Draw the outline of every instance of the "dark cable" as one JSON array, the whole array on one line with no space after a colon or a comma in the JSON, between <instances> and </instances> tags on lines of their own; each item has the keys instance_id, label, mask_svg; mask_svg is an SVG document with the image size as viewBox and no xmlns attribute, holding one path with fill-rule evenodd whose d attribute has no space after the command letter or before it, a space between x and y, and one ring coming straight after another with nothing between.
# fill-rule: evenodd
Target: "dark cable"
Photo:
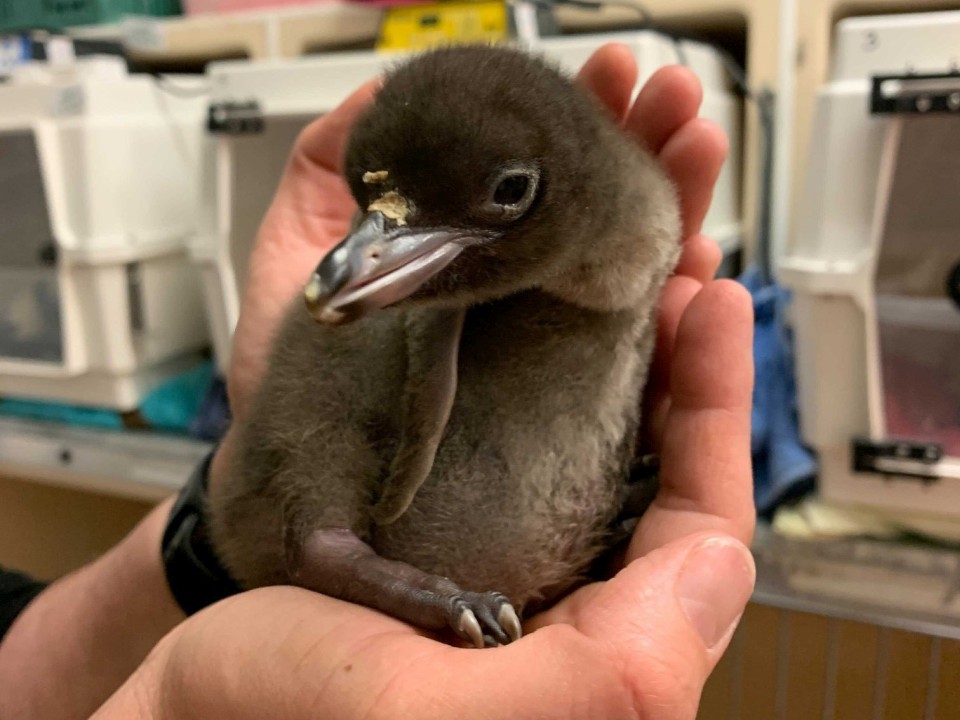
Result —
<instances>
[{"instance_id":1,"label":"dark cable","mask_svg":"<svg viewBox=\"0 0 960 720\"><path fill-rule=\"evenodd\" d=\"M185 99L189 99L199 97L210 94L210 89L209 85L204 85L193 87L186 87L178 84L170 80L170 78L156 71L150 71L149 73L159 89L175 97Z\"/></svg>"},{"instance_id":2,"label":"dark cable","mask_svg":"<svg viewBox=\"0 0 960 720\"><path fill-rule=\"evenodd\" d=\"M772 91L765 88L752 96L757 106L761 127L760 170L756 233L756 245L758 266L764 283L768 284L773 281L773 267L771 234L772 228L772 206L774 163L774 107L775 97Z\"/></svg>"}]
</instances>

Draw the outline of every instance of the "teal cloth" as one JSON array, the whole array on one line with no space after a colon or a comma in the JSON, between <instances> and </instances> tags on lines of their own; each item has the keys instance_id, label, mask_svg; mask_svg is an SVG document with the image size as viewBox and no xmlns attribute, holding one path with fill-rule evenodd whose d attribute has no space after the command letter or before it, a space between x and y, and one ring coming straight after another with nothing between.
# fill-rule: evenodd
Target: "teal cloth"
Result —
<instances>
[{"instance_id":1,"label":"teal cloth","mask_svg":"<svg viewBox=\"0 0 960 720\"><path fill-rule=\"evenodd\" d=\"M122 429L123 425L121 417L115 412L104 409L80 407L47 402L13 398L0 399L0 415L11 416L78 426L112 429Z\"/></svg>"},{"instance_id":2,"label":"teal cloth","mask_svg":"<svg viewBox=\"0 0 960 720\"><path fill-rule=\"evenodd\" d=\"M146 397L140 408L140 414L152 427L161 430L180 432L187 432L191 422L199 410L205 395L215 376L214 362L206 362L161 385Z\"/></svg>"},{"instance_id":3,"label":"teal cloth","mask_svg":"<svg viewBox=\"0 0 960 720\"><path fill-rule=\"evenodd\" d=\"M200 408L205 396L215 377L214 362L206 361L160 385L147 396L139 409L142 418L153 428L160 431L186 434ZM13 416L77 426L121 430L124 426L121 416L117 412L107 409L84 407L58 403L14 398L0 399L0 415Z\"/></svg>"}]
</instances>

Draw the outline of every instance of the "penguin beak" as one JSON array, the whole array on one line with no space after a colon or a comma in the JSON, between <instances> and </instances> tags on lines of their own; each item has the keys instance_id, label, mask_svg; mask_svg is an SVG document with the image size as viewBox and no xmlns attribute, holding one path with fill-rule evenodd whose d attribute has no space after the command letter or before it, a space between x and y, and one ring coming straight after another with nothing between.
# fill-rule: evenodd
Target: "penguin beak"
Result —
<instances>
[{"instance_id":1,"label":"penguin beak","mask_svg":"<svg viewBox=\"0 0 960 720\"><path fill-rule=\"evenodd\" d=\"M428 280L449 265L464 248L484 239L467 231L446 229L414 229L398 225L379 212L370 212L356 229L325 256L307 283L304 293L308 310L314 319L325 324L341 324L355 320L371 312L398 302L409 296Z\"/></svg>"}]
</instances>

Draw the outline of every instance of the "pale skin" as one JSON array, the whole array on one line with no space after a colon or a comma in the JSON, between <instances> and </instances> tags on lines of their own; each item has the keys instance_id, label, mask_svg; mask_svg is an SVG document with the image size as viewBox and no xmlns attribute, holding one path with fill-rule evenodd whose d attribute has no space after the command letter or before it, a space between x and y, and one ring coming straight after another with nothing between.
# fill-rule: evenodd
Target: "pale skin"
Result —
<instances>
[{"instance_id":1,"label":"pale skin","mask_svg":"<svg viewBox=\"0 0 960 720\"><path fill-rule=\"evenodd\" d=\"M507 647L481 651L448 646L374 611L294 588L265 588L226 600L185 621L166 588L158 544L170 503L163 503L107 555L54 584L22 614L0 647L0 717L125 719L224 718L379 718L694 718L703 684L725 649L754 584L753 564L745 548L753 532L749 430L752 384L752 308L746 292L733 282L712 280L721 256L716 245L700 229L727 146L721 130L697 116L702 91L695 77L683 68L664 68L651 78L631 108L628 98L638 71L627 49L608 45L593 56L578 77L623 123L624 130L657 154L681 193L685 236L682 261L661 296L657 356L645 401L644 444L662 457L662 488L625 552L622 569L610 580L587 585L526 624L524 639ZM376 89L371 83L302 133L258 237L234 347L229 386L234 413L244 413L264 371L268 347L288 302L298 293L323 252L345 234L354 206L339 171L347 130ZM211 482L217 482L232 444L229 434L214 462Z\"/></svg>"}]
</instances>

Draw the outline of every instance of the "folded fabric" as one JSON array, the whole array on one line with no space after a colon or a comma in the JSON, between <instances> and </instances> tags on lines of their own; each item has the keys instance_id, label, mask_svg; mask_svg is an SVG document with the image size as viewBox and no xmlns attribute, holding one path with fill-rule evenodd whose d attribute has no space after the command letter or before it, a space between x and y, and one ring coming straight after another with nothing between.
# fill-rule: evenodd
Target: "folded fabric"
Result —
<instances>
[{"instance_id":1,"label":"folded fabric","mask_svg":"<svg viewBox=\"0 0 960 720\"><path fill-rule=\"evenodd\" d=\"M751 443L754 477L754 498L758 514L767 517L783 502L803 495L813 488L817 470L816 460L812 452L802 443L797 415L796 387L794 374L792 336L784 320L784 311L789 301L789 292L774 281L765 280L757 267L751 266L737 279L752 294L755 320L754 343L755 381L752 412Z\"/></svg>"},{"instance_id":2,"label":"folded fabric","mask_svg":"<svg viewBox=\"0 0 960 720\"><path fill-rule=\"evenodd\" d=\"M211 381L201 402L198 410L190 424L189 431L190 435L198 439L215 442L222 438L230 424L231 415L225 380L217 374Z\"/></svg>"},{"instance_id":3,"label":"folded fabric","mask_svg":"<svg viewBox=\"0 0 960 720\"><path fill-rule=\"evenodd\" d=\"M114 411L96 408L74 406L50 402L13 398L1 398L0 403L0 415L30 419L82 427L113 429L121 430L124 426L122 417Z\"/></svg>"},{"instance_id":4,"label":"folded fabric","mask_svg":"<svg viewBox=\"0 0 960 720\"><path fill-rule=\"evenodd\" d=\"M192 425L216 380L213 362L205 361L185 372L161 384L146 397L138 410L140 418L149 428L163 432L190 434ZM0 402L0 415L26 418L74 426L121 430L126 426L122 415L115 410L77 406L63 403L17 398L2 398Z\"/></svg>"},{"instance_id":5,"label":"folded fabric","mask_svg":"<svg viewBox=\"0 0 960 720\"><path fill-rule=\"evenodd\" d=\"M145 398L139 409L140 415L151 428L164 431L186 433L201 407L205 396L215 377L214 362L208 361L167 381L156 388Z\"/></svg>"}]
</instances>

